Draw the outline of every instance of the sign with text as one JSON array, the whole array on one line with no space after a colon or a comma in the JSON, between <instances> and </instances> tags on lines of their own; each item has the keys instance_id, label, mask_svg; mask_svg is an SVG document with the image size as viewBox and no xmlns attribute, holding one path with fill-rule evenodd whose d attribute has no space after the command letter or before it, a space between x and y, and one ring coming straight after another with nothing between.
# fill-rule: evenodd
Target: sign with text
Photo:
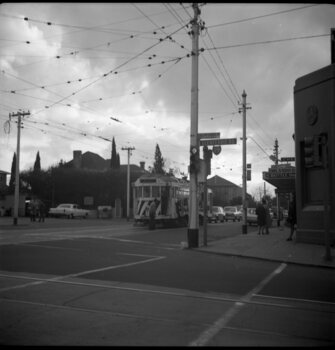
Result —
<instances>
[{"instance_id":1,"label":"sign with text","mask_svg":"<svg viewBox=\"0 0 335 350\"><path fill-rule=\"evenodd\" d=\"M220 132L217 132L213 133L198 133L198 137L199 141L201 139L213 139L220 138Z\"/></svg>"},{"instance_id":2,"label":"sign with text","mask_svg":"<svg viewBox=\"0 0 335 350\"><path fill-rule=\"evenodd\" d=\"M235 144L237 143L237 139L235 138L232 138L228 139L218 139L204 140L200 140L200 146L221 145Z\"/></svg>"},{"instance_id":3,"label":"sign with text","mask_svg":"<svg viewBox=\"0 0 335 350\"><path fill-rule=\"evenodd\" d=\"M295 161L295 157L281 157L281 161L284 162L294 162Z\"/></svg>"},{"instance_id":4,"label":"sign with text","mask_svg":"<svg viewBox=\"0 0 335 350\"><path fill-rule=\"evenodd\" d=\"M291 178L295 178L295 172L263 172L263 178L264 180L271 179L278 179Z\"/></svg>"}]
</instances>

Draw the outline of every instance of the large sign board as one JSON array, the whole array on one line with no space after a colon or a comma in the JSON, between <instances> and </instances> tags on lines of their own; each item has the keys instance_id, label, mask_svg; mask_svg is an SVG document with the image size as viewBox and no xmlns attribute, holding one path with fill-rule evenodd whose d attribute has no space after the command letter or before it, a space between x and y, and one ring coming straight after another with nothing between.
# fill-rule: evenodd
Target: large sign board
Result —
<instances>
[{"instance_id":1,"label":"large sign board","mask_svg":"<svg viewBox=\"0 0 335 350\"><path fill-rule=\"evenodd\" d=\"M280 179L291 178L295 178L295 172L263 172L263 178L264 180L271 179Z\"/></svg>"},{"instance_id":2,"label":"large sign board","mask_svg":"<svg viewBox=\"0 0 335 350\"><path fill-rule=\"evenodd\" d=\"M228 139L218 139L204 140L200 140L200 146L221 145L235 144L237 143L237 139L235 138L232 138Z\"/></svg>"}]
</instances>

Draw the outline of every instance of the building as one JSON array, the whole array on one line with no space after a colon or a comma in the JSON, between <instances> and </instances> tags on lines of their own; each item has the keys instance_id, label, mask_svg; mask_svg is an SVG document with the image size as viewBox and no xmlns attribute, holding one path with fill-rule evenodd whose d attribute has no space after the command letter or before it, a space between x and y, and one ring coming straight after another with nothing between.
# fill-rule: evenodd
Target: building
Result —
<instances>
[{"instance_id":1,"label":"building","mask_svg":"<svg viewBox=\"0 0 335 350\"><path fill-rule=\"evenodd\" d=\"M92 152L86 151L88 152L83 153L79 150L75 150L73 153L73 159L70 161L65 163L64 166L70 168L83 169L101 171L105 171L110 169L111 159L105 159L98 155ZM139 166L132 164L129 165L131 173L135 172L136 173L140 173L140 175L147 172L145 169L145 162L140 162ZM127 172L128 165L127 164L123 165L120 165L120 172Z\"/></svg>"},{"instance_id":2,"label":"building","mask_svg":"<svg viewBox=\"0 0 335 350\"><path fill-rule=\"evenodd\" d=\"M215 176L207 180L207 186L212 189L213 193L213 205L222 206L230 205L231 200L237 197L241 197L241 205L242 203L242 188L231 182L219 176L215 175Z\"/></svg>"}]
</instances>

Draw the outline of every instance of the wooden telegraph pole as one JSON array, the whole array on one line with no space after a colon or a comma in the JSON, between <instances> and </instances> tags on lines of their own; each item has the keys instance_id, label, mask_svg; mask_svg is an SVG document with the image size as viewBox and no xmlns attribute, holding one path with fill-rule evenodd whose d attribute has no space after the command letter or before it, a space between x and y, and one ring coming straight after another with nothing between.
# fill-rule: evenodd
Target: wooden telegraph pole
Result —
<instances>
[{"instance_id":1,"label":"wooden telegraph pole","mask_svg":"<svg viewBox=\"0 0 335 350\"><path fill-rule=\"evenodd\" d=\"M192 39L192 75L191 98L191 115L190 138L190 191L189 214L188 241L188 248L198 247L199 233L199 221L198 214L199 210L198 205L198 194L197 171L192 167L197 164L192 164L192 162L198 162L199 156L198 126L198 58L199 54L198 47L199 27L198 18L200 11L197 3L193 3L194 17L192 21L192 33L191 31Z\"/></svg>"},{"instance_id":2,"label":"wooden telegraph pole","mask_svg":"<svg viewBox=\"0 0 335 350\"><path fill-rule=\"evenodd\" d=\"M14 209L13 222L14 225L17 225L18 221L19 196L19 174L20 152L20 139L21 121L21 117L23 117L30 114L29 110L28 112L21 112L13 113L9 114L9 119L16 117L18 118L17 123L17 131L18 129L17 138L17 147L16 162L15 183L14 205Z\"/></svg>"},{"instance_id":3,"label":"wooden telegraph pole","mask_svg":"<svg viewBox=\"0 0 335 350\"><path fill-rule=\"evenodd\" d=\"M135 148L133 147L122 147L122 150L127 150L128 154L127 172L127 221L129 221L129 206L130 188L130 160L131 150L135 150Z\"/></svg>"}]
</instances>

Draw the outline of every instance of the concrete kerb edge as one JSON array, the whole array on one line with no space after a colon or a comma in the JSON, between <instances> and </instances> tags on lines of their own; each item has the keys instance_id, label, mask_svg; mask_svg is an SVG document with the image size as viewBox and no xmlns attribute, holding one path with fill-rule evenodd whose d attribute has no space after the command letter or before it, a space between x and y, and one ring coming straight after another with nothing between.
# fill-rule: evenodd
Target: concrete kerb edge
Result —
<instances>
[{"instance_id":1,"label":"concrete kerb edge","mask_svg":"<svg viewBox=\"0 0 335 350\"><path fill-rule=\"evenodd\" d=\"M204 247L200 247L198 248L189 248L187 249L192 249L198 252L203 253L211 254L228 256L232 257L236 257L248 259L254 259L266 261L283 263L302 266L316 267L321 268L335 269L335 266L324 265L320 264L304 263L287 260L273 259L263 257L249 256L244 255L240 254L211 251L206 251Z\"/></svg>"}]
</instances>

